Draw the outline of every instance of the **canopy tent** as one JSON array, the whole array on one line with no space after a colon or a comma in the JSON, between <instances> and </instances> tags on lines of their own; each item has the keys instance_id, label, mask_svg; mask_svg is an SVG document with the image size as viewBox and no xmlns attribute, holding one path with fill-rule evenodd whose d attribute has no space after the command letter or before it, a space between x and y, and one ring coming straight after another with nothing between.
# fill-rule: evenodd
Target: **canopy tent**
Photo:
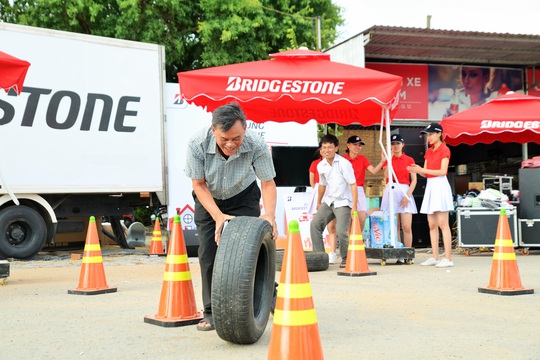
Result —
<instances>
[{"instance_id":1,"label":"canopy tent","mask_svg":"<svg viewBox=\"0 0 540 360\"><path fill-rule=\"evenodd\" d=\"M384 113L383 109L389 109L391 116L397 109L402 81L401 77L341 63L330 61L330 54L304 49L299 49L271 54L272 60L264 60L202 69L178 73L181 95L187 102L206 107L209 112L220 106L233 100L239 102L249 119L256 122L272 121L281 122L291 121L303 123L313 119L322 124L337 123L342 125L359 124L366 126L380 123Z\"/></svg>"},{"instance_id":2,"label":"canopy tent","mask_svg":"<svg viewBox=\"0 0 540 360\"><path fill-rule=\"evenodd\" d=\"M333 123L344 125L357 124L368 126L380 123L381 127L386 126L386 150L382 142L382 130L379 142L383 152L390 155L390 126L391 118L397 109L402 81L401 77L373 70L331 61L328 53L300 49L270 54L271 59L202 69L178 73L181 97L189 103L204 107L211 113L215 108L235 100L240 103L248 119L257 122L273 121L278 122L291 121L305 123L313 119L322 124ZM390 214L394 214L393 201L390 201ZM388 167L392 170L391 157L387 157L389 162ZM388 184L392 187L392 175ZM391 238L395 239L392 228Z\"/></svg>"},{"instance_id":3,"label":"canopy tent","mask_svg":"<svg viewBox=\"0 0 540 360\"><path fill-rule=\"evenodd\" d=\"M526 95L509 92L490 101L480 106L463 111L446 118L441 121L444 131L446 142L451 145L484 143L489 144L497 141L505 143L514 142L522 144L540 141L540 97Z\"/></svg>"},{"instance_id":4,"label":"canopy tent","mask_svg":"<svg viewBox=\"0 0 540 360\"><path fill-rule=\"evenodd\" d=\"M6 92L13 88L19 95L21 91L30 63L24 60L19 59L1 51L0 52L0 88L3 88Z\"/></svg>"}]
</instances>

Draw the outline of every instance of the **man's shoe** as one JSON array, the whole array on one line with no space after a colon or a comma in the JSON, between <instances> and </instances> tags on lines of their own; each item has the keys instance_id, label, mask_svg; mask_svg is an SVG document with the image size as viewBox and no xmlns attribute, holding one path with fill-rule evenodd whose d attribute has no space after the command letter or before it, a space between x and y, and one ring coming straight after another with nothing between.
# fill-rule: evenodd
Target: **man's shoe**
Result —
<instances>
[{"instance_id":1,"label":"man's shoe","mask_svg":"<svg viewBox=\"0 0 540 360\"><path fill-rule=\"evenodd\" d=\"M329 258L329 264L336 264L337 262L337 256L335 252L331 252L328 254Z\"/></svg>"}]
</instances>

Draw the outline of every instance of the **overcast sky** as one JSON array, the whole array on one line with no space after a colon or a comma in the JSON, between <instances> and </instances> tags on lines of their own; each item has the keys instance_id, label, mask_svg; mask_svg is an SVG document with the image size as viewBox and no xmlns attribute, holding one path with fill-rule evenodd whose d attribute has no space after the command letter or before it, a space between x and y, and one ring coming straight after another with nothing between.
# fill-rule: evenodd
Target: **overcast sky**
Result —
<instances>
[{"instance_id":1,"label":"overcast sky","mask_svg":"<svg viewBox=\"0 0 540 360\"><path fill-rule=\"evenodd\" d=\"M375 25L398 26L423 28L427 27L427 16L431 15L431 29L490 32L520 34L540 35L540 0L489 0L485 1L473 0L454 0L450 1L420 0L333 0L333 3L344 8L345 26L339 30L342 34L336 42L340 42Z\"/></svg>"}]
</instances>

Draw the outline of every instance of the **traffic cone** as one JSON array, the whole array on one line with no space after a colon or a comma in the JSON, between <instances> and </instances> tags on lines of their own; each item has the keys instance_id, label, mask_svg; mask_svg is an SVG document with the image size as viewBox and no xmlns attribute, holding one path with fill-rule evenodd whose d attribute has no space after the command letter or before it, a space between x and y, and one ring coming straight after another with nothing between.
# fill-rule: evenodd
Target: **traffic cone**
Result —
<instances>
[{"instance_id":1,"label":"traffic cone","mask_svg":"<svg viewBox=\"0 0 540 360\"><path fill-rule=\"evenodd\" d=\"M152 235L152 240L149 249L148 255L157 255L164 256L165 254L163 249L162 236L161 229L159 221L160 220L156 218L154 227Z\"/></svg>"},{"instance_id":2,"label":"traffic cone","mask_svg":"<svg viewBox=\"0 0 540 360\"><path fill-rule=\"evenodd\" d=\"M189 325L197 323L204 318L201 313L197 311L187 253L179 216L175 215L172 230L172 240L167 254L165 270L159 306L157 315L152 316L148 315L144 317L144 322L165 327L175 327Z\"/></svg>"},{"instance_id":3,"label":"traffic cone","mask_svg":"<svg viewBox=\"0 0 540 360\"><path fill-rule=\"evenodd\" d=\"M94 215L89 218L89 225L82 259L82 263L78 286L77 288L68 290L68 294L92 295L115 292L117 291L117 287L108 287L105 276L102 255L97 228Z\"/></svg>"},{"instance_id":4,"label":"traffic cone","mask_svg":"<svg viewBox=\"0 0 540 360\"><path fill-rule=\"evenodd\" d=\"M349 241L346 264L344 270L338 272L338 275L345 276L365 276L376 275L378 272L369 270L363 239L358 213L354 211L351 228L349 237Z\"/></svg>"},{"instance_id":5,"label":"traffic cone","mask_svg":"<svg viewBox=\"0 0 540 360\"><path fill-rule=\"evenodd\" d=\"M316 313L314 307L306 262L298 222L293 220L289 223L288 236L288 243L285 249L273 320L268 358L273 360L277 359L312 360L323 359L323 355L318 328Z\"/></svg>"},{"instance_id":6,"label":"traffic cone","mask_svg":"<svg viewBox=\"0 0 540 360\"><path fill-rule=\"evenodd\" d=\"M498 222L497 239L496 237L492 264L490 281L487 287L479 287L478 292L485 293L503 295L515 295L530 294L534 293L534 289L523 287L521 281L511 234L507 216L505 209L501 209Z\"/></svg>"}]
</instances>

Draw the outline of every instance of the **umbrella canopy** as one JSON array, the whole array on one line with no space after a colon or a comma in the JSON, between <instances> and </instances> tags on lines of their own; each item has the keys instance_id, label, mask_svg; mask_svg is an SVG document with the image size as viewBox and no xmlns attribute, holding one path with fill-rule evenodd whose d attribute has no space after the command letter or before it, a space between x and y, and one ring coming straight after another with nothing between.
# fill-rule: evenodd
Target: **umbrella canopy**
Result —
<instances>
[{"instance_id":1,"label":"umbrella canopy","mask_svg":"<svg viewBox=\"0 0 540 360\"><path fill-rule=\"evenodd\" d=\"M401 77L377 71L330 61L330 54L304 49L298 49L269 55L272 59L215 67L178 73L181 95L187 102L205 107L211 112L216 108L233 100L240 103L248 119L257 122L271 121L282 122L291 121L305 123L313 119L320 123L359 124L366 126L381 122L384 116L384 109L390 110L390 116L396 111L402 82Z\"/></svg>"},{"instance_id":2,"label":"umbrella canopy","mask_svg":"<svg viewBox=\"0 0 540 360\"><path fill-rule=\"evenodd\" d=\"M10 88L14 88L18 95L20 94L26 74L30 65L30 63L24 60L19 59L8 54L0 51L0 88L2 88L7 92Z\"/></svg>"},{"instance_id":3,"label":"umbrella canopy","mask_svg":"<svg viewBox=\"0 0 540 360\"><path fill-rule=\"evenodd\" d=\"M451 145L484 143L488 144L498 141L506 143L513 142L524 144L528 142L540 142L540 97L526 95L514 93L508 93L492 100L480 106L469 109L443 119L441 123L444 129L445 141Z\"/></svg>"}]
</instances>

